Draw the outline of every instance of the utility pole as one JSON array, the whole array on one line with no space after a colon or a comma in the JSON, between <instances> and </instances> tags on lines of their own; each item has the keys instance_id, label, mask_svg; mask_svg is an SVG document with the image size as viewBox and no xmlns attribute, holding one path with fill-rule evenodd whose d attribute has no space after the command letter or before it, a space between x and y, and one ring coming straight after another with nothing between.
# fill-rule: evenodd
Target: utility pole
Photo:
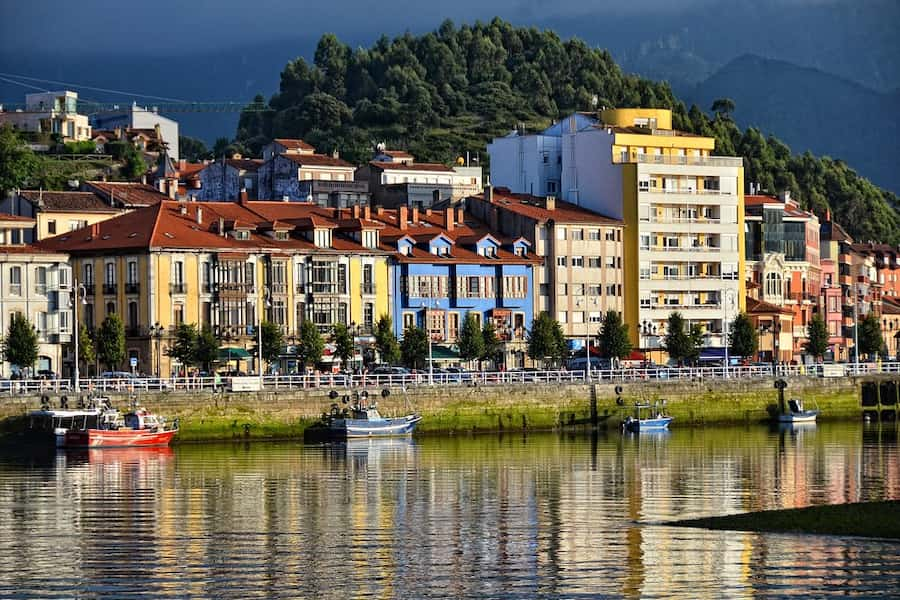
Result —
<instances>
[{"instance_id":1,"label":"utility pole","mask_svg":"<svg viewBox=\"0 0 900 600\"><path fill-rule=\"evenodd\" d=\"M859 369L859 352L858 329L858 295L857 282L853 281L853 303L854 325L854 353L855 357L854 362L854 374L857 374Z\"/></svg>"}]
</instances>

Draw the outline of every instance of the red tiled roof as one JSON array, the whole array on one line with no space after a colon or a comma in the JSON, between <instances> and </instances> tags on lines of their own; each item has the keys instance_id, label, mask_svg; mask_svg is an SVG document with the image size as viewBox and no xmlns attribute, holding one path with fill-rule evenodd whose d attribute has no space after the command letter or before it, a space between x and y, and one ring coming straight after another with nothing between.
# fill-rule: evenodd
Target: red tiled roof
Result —
<instances>
[{"instance_id":1,"label":"red tiled roof","mask_svg":"<svg viewBox=\"0 0 900 600\"><path fill-rule=\"evenodd\" d=\"M65 252L58 251L36 246L32 244L25 244L23 245L0 245L0 262L3 262L3 255L16 254L14 255L33 254L65 254Z\"/></svg>"},{"instance_id":2,"label":"red tiled roof","mask_svg":"<svg viewBox=\"0 0 900 600\"><path fill-rule=\"evenodd\" d=\"M33 218L19 215L14 215L7 213L0 213L0 221L7 222L16 222L29 224L33 224L37 221Z\"/></svg>"},{"instance_id":3,"label":"red tiled roof","mask_svg":"<svg viewBox=\"0 0 900 600\"><path fill-rule=\"evenodd\" d=\"M551 219L560 223L580 223L622 226L623 222L588 210L573 204L557 199L553 211L545 208L546 199L528 194L511 193L504 188L493 188L493 204L501 208L541 222L545 222ZM478 194L473 197L483 200L484 194Z\"/></svg>"},{"instance_id":4,"label":"red tiled roof","mask_svg":"<svg viewBox=\"0 0 900 600\"><path fill-rule=\"evenodd\" d=\"M748 314L793 314L789 308L779 307L778 306L768 302L757 300L751 297L746 297L746 310Z\"/></svg>"},{"instance_id":5,"label":"red tiled roof","mask_svg":"<svg viewBox=\"0 0 900 600\"><path fill-rule=\"evenodd\" d=\"M81 211L114 213L120 211L93 192L56 192L24 190L18 194L37 207L40 201L43 205L41 210L51 212L74 212Z\"/></svg>"},{"instance_id":6,"label":"red tiled roof","mask_svg":"<svg viewBox=\"0 0 900 600\"><path fill-rule=\"evenodd\" d=\"M197 174L204 169L209 166L209 163L187 163L178 167L179 178L189 178Z\"/></svg>"},{"instance_id":7,"label":"red tiled roof","mask_svg":"<svg viewBox=\"0 0 900 600\"><path fill-rule=\"evenodd\" d=\"M264 162L260 159L226 159L227 164L235 169L247 171L256 171Z\"/></svg>"},{"instance_id":8,"label":"red tiled roof","mask_svg":"<svg viewBox=\"0 0 900 600\"><path fill-rule=\"evenodd\" d=\"M388 156L390 156L393 158L408 158L412 159L414 157L406 151L396 150L386 150L381 153Z\"/></svg>"},{"instance_id":9,"label":"red tiled roof","mask_svg":"<svg viewBox=\"0 0 900 600\"><path fill-rule=\"evenodd\" d=\"M137 207L154 205L169 198L151 186L139 183L121 182L111 182L91 181L84 184L91 190L108 201L114 202L118 205L128 207Z\"/></svg>"},{"instance_id":10,"label":"red tiled roof","mask_svg":"<svg viewBox=\"0 0 900 600\"><path fill-rule=\"evenodd\" d=\"M882 297L882 313L885 314L896 315L900 315L900 304L897 304L894 300L889 297L884 296L886 297Z\"/></svg>"},{"instance_id":11,"label":"red tiled roof","mask_svg":"<svg viewBox=\"0 0 900 600\"><path fill-rule=\"evenodd\" d=\"M453 169L442 164L434 163L415 163L411 164L375 161L370 161L369 165L384 170L428 171L437 172L453 172Z\"/></svg>"},{"instance_id":12,"label":"red tiled roof","mask_svg":"<svg viewBox=\"0 0 900 600\"><path fill-rule=\"evenodd\" d=\"M312 166L317 167L321 166L328 167L346 167L353 168L353 165L341 159L326 155L316 154L283 154L282 157L291 161L300 166Z\"/></svg>"},{"instance_id":13,"label":"red tiled roof","mask_svg":"<svg viewBox=\"0 0 900 600\"><path fill-rule=\"evenodd\" d=\"M314 147L300 139L275 138L274 142L288 149L299 150L308 150L315 151Z\"/></svg>"}]
</instances>

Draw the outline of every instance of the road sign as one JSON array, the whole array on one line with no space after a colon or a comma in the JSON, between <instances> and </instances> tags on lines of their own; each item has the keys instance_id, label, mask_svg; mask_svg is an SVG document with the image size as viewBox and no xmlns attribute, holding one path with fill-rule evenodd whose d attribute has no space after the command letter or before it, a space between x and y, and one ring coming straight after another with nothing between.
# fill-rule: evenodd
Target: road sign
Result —
<instances>
[{"instance_id":1,"label":"road sign","mask_svg":"<svg viewBox=\"0 0 900 600\"><path fill-rule=\"evenodd\" d=\"M138 361L137 357L131 357L130 360L130 366L133 368L137 367L138 363Z\"/></svg>"}]
</instances>

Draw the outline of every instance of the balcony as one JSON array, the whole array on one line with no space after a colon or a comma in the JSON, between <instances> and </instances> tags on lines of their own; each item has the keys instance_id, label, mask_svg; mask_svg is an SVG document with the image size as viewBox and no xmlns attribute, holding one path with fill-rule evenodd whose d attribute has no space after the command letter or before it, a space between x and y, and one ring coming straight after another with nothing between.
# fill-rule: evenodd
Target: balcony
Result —
<instances>
[{"instance_id":1,"label":"balcony","mask_svg":"<svg viewBox=\"0 0 900 600\"><path fill-rule=\"evenodd\" d=\"M117 292L117 283L103 283L103 295L115 295Z\"/></svg>"},{"instance_id":2,"label":"balcony","mask_svg":"<svg viewBox=\"0 0 900 600\"><path fill-rule=\"evenodd\" d=\"M672 156L648 154L638 154L635 159L631 159L627 156L618 156L614 162L619 163L624 163L635 162L643 164L675 165L680 166L700 166L727 167L738 168L743 166L743 160L739 157L728 157L712 156L708 157L686 156Z\"/></svg>"},{"instance_id":3,"label":"balcony","mask_svg":"<svg viewBox=\"0 0 900 600\"><path fill-rule=\"evenodd\" d=\"M140 291L140 284L137 282L129 282L125 284L125 294L138 294Z\"/></svg>"},{"instance_id":4,"label":"balcony","mask_svg":"<svg viewBox=\"0 0 900 600\"><path fill-rule=\"evenodd\" d=\"M170 283L169 288L170 294L185 294L187 286L184 282L176 282L174 283Z\"/></svg>"},{"instance_id":5,"label":"balcony","mask_svg":"<svg viewBox=\"0 0 900 600\"><path fill-rule=\"evenodd\" d=\"M270 292L274 295L287 295L287 284L283 283L273 283L269 285Z\"/></svg>"},{"instance_id":6,"label":"balcony","mask_svg":"<svg viewBox=\"0 0 900 600\"><path fill-rule=\"evenodd\" d=\"M83 283L85 294L88 296L95 296L95 287L94 282L91 281Z\"/></svg>"},{"instance_id":7,"label":"balcony","mask_svg":"<svg viewBox=\"0 0 900 600\"><path fill-rule=\"evenodd\" d=\"M331 294L333 295L341 293L337 282L313 282L308 284L308 288L311 287L310 293L317 294Z\"/></svg>"},{"instance_id":8,"label":"balcony","mask_svg":"<svg viewBox=\"0 0 900 600\"><path fill-rule=\"evenodd\" d=\"M298 283L295 287L295 292L296 294L305 295L307 292L307 288L308 288L307 284L302 283Z\"/></svg>"},{"instance_id":9,"label":"balcony","mask_svg":"<svg viewBox=\"0 0 900 600\"><path fill-rule=\"evenodd\" d=\"M222 282L217 284L219 293L223 292L227 293L229 292L234 293L253 294L255 289L252 283L234 282Z\"/></svg>"},{"instance_id":10,"label":"balcony","mask_svg":"<svg viewBox=\"0 0 900 600\"><path fill-rule=\"evenodd\" d=\"M372 295L376 294L376 286L374 282L365 282L360 285L361 290L361 294L368 295Z\"/></svg>"},{"instance_id":11,"label":"balcony","mask_svg":"<svg viewBox=\"0 0 900 600\"><path fill-rule=\"evenodd\" d=\"M146 334L144 332L140 326L130 326L126 328L125 333L126 337L134 338L137 337L141 337Z\"/></svg>"}]
</instances>

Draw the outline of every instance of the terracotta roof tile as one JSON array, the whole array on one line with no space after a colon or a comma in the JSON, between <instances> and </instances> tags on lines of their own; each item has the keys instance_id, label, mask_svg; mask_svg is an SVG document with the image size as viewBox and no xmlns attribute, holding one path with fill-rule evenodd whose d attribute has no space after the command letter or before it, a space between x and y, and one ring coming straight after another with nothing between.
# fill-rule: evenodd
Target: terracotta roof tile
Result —
<instances>
[{"instance_id":1,"label":"terracotta roof tile","mask_svg":"<svg viewBox=\"0 0 900 600\"><path fill-rule=\"evenodd\" d=\"M353 165L341 159L330 156L318 154L284 154L280 156L293 162L299 166L348 167L353 169Z\"/></svg>"},{"instance_id":2,"label":"terracotta roof tile","mask_svg":"<svg viewBox=\"0 0 900 600\"><path fill-rule=\"evenodd\" d=\"M57 212L71 212L75 211L104 212L114 213L120 211L93 192L43 192L31 190L22 190L19 195L34 205L43 204L42 211Z\"/></svg>"},{"instance_id":3,"label":"terracotta roof tile","mask_svg":"<svg viewBox=\"0 0 900 600\"><path fill-rule=\"evenodd\" d=\"M313 146L300 139L275 138L274 142L288 149L297 150L303 150L314 151L315 149Z\"/></svg>"},{"instance_id":4,"label":"terracotta roof tile","mask_svg":"<svg viewBox=\"0 0 900 600\"><path fill-rule=\"evenodd\" d=\"M493 188L493 204L503 209L543 222L550 220L561 223L580 223L619 226L624 225L622 221L598 214L573 204L557 199L553 211L545 208L545 198L524 194L512 193L503 188ZM483 200L484 194L473 196Z\"/></svg>"},{"instance_id":5,"label":"terracotta roof tile","mask_svg":"<svg viewBox=\"0 0 900 600\"><path fill-rule=\"evenodd\" d=\"M757 300L751 297L746 297L746 310L748 314L771 314L775 313L786 314L793 314L790 308L778 307L778 306L768 302Z\"/></svg>"},{"instance_id":6,"label":"terracotta roof tile","mask_svg":"<svg viewBox=\"0 0 900 600\"><path fill-rule=\"evenodd\" d=\"M370 161L369 164L376 168L384 170L426 171L435 172L453 172L453 169L442 164L434 163L412 163L414 164L374 161Z\"/></svg>"},{"instance_id":7,"label":"terracotta roof tile","mask_svg":"<svg viewBox=\"0 0 900 600\"><path fill-rule=\"evenodd\" d=\"M0 213L0 221L5 222L14 222L26 224L33 224L37 221L33 218L19 215L14 215L7 213Z\"/></svg>"},{"instance_id":8,"label":"terracotta roof tile","mask_svg":"<svg viewBox=\"0 0 900 600\"><path fill-rule=\"evenodd\" d=\"M168 197L151 186L139 183L90 181L85 183L86 187L108 201L114 202L118 205L131 208L154 205L169 199Z\"/></svg>"}]
</instances>

